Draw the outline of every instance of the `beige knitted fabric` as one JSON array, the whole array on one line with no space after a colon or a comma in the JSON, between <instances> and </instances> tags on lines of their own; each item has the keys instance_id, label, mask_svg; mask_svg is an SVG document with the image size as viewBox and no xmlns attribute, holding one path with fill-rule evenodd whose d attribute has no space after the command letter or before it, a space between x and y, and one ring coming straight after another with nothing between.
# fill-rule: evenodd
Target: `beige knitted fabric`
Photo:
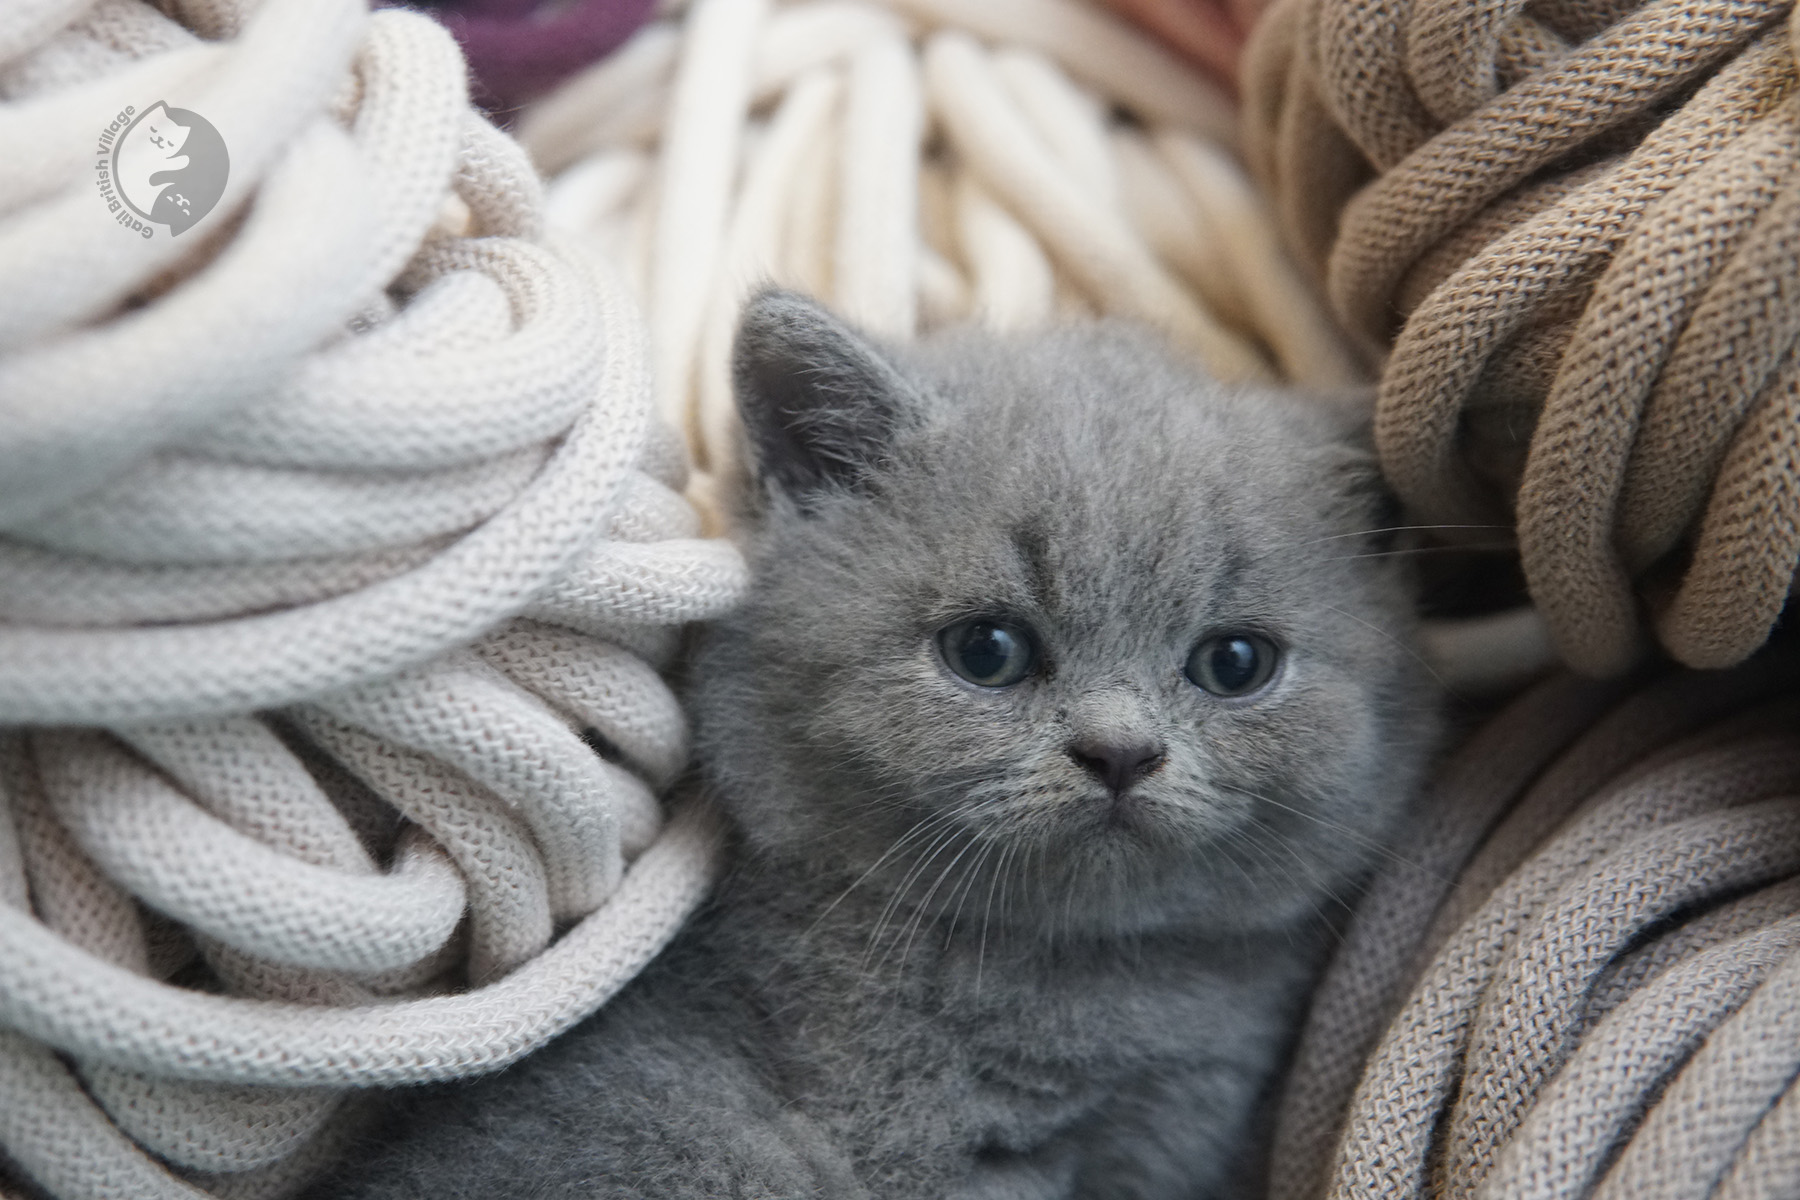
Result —
<instances>
[{"instance_id":1,"label":"beige knitted fabric","mask_svg":"<svg viewBox=\"0 0 1800 1200\"><path fill-rule=\"evenodd\" d=\"M1282 1105L1272 1165L1272 1200L1424 1196L1506 1198L1788 1196L1799 1179L1791 1140L1800 1048L1794 1025L1800 964L1800 659L1790 646L1729 672L1698 677L1681 671L1633 687L1555 678L1533 689L1464 744L1442 770L1423 805L1420 825L1370 891L1316 999Z\"/></svg>"},{"instance_id":2,"label":"beige knitted fabric","mask_svg":"<svg viewBox=\"0 0 1800 1200\"><path fill-rule=\"evenodd\" d=\"M1800 253L1800 104L1785 0L1652 0L1648 3L1489 5L1457 0L1281 0L1253 41L1245 77L1248 139L1255 169L1274 195L1288 242L1321 273L1340 318L1388 354L1377 404L1377 436L1388 477L1425 521L1484 524L1515 515L1527 581L1566 661L1588 674L1619 673L1635 659L1645 617L1673 656L1693 666L1729 666L1760 646L1786 599L1800 552L1800 459L1796 458Z\"/></svg>"},{"instance_id":3,"label":"beige knitted fabric","mask_svg":"<svg viewBox=\"0 0 1800 1200\"><path fill-rule=\"evenodd\" d=\"M34 0L0 8L0 136L12 163L0 188L0 1150L55 1197L281 1196L304 1184L355 1121L354 1088L460 1076L511 1062L596 1008L655 953L705 891L713 837L697 813L665 823L655 796L686 758L686 726L659 674L684 622L720 613L742 589L742 563L728 545L699 539L680 446L651 424L647 342L634 306L608 271L544 238L538 180L522 151L468 108L461 56L438 25L402 10L368 14L358 0ZM142 238L115 224L94 186L94 141L115 113L163 100L213 122L230 150L230 181L216 211L184 236Z\"/></svg>"}]
</instances>

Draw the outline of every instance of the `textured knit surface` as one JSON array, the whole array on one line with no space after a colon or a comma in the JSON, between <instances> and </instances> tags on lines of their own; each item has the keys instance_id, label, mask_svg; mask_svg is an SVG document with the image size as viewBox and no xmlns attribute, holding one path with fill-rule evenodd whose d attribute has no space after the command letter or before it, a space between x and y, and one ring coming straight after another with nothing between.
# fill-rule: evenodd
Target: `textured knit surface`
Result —
<instances>
[{"instance_id":1,"label":"textured knit surface","mask_svg":"<svg viewBox=\"0 0 1800 1200\"><path fill-rule=\"evenodd\" d=\"M1282 0L1258 30L1245 64L1247 140L1257 174L1271 188L1289 244L1322 275L1338 316L1387 356L1377 408L1377 434L1387 475L1424 521L1479 524L1515 517L1527 581L1565 660L1590 675L1625 671L1650 628L1670 654L1693 667L1728 667L1762 644L1787 598L1800 552L1800 368L1794 357L1800 330L1800 115L1789 8L1783 0L1652 0L1648 3L1493 5L1461 0Z\"/></svg>"},{"instance_id":2,"label":"textured knit surface","mask_svg":"<svg viewBox=\"0 0 1800 1200\"><path fill-rule=\"evenodd\" d=\"M1090 0L701 0L670 5L617 53L522 112L516 128L549 180L547 222L598 257L619 263L648 310L660 411L685 432L698 470L688 494L713 522L739 467L742 444L727 367L732 333L748 290L771 281L811 295L885 339L898 342L962 321L1010 332L1093 314L1128 316L1159 328L1223 379L1273 378L1332 393L1360 412L1371 398L1365 367L1284 248L1266 207L1229 152L1236 118L1215 84ZM1448 682L1475 691L1519 683L1550 656L1540 620L1527 610L1496 620L1429 624L1425 647Z\"/></svg>"},{"instance_id":3,"label":"textured knit surface","mask_svg":"<svg viewBox=\"0 0 1800 1200\"><path fill-rule=\"evenodd\" d=\"M711 478L729 474L739 456L726 357L747 290L770 280L812 294L876 334L898 341L961 319L1014 330L1077 314L1125 314L1158 326L1227 379L1278 376L1321 387L1359 382L1363 369L1312 296L1228 153L1234 118L1217 87L1126 23L1084 0L888 0L884 2L700 0L640 31L622 50L521 114L519 136L551 178L549 221L626 264L649 309L662 412L688 431L697 462Z\"/></svg>"},{"instance_id":4,"label":"textured knit surface","mask_svg":"<svg viewBox=\"0 0 1800 1200\"><path fill-rule=\"evenodd\" d=\"M687 726L660 675L681 624L725 610L742 587L742 563L728 545L699 539L680 447L651 421L647 342L634 303L608 272L542 235L540 184L523 151L469 108L463 62L447 33L424 17L343 0L43 0L0 14L0 131L18 159L0 191L0 1148L15 1169L56 1197L282 1196L330 1160L357 1114L354 1088L465 1076L513 1061L594 1010L655 954L707 888L713 837L692 817L665 824L656 797L686 760ZM184 236L139 236L115 223L94 186L94 139L116 113L162 100L210 120L230 151L229 183L215 211Z\"/></svg>"},{"instance_id":5,"label":"textured knit surface","mask_svg":"<svg viewBox=\"0 0 1800 1200\"><path fill-rule=\"evenodd\" d=\"M1458 750L1431 789L1418 831L1374 885L1318 994L1281 1107L1270 1200L1373 1197L1616 1198L1793 1195L1793 1093L1800 1067L1794 1024L1800 954L1800 696L1792 645L1729 672L1705 677L1679 671L1629 687L1556 677L1526 694Z\"/></svg>"}]
</instances>

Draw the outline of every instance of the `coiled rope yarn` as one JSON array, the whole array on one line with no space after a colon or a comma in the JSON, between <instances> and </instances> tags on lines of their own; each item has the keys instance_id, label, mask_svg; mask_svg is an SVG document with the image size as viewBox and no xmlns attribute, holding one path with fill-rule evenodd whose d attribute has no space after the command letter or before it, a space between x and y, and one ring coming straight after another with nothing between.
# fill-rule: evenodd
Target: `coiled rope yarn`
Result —
<instances>
[{"instance_id":1,"label":"coiled rope yarn","mask_svg":"<svg viewBox=\"0 0 1800 1200\"><path fill-rule=\"evenodd\" d=\"M1515 519L1527 582L1565 660L1590 675L1622 672L1638 653L1645 617L1671 655L1696 668L1736 664L1762 644L1786 601L1800 554L1800 248L1800 105L1787 0L1650 0L1644 3L1475 3L1470 0L1281 0L1253 37L1245 73L1247 138L1256 172L1274 194L1289 245L1323 274L1333 306L1348 327L1389 350L1377 406L1378 443L1388 477L1424 520L1452 524Z\"/></svg>"},{"instance_id":2,"label":"coiled rope yarn","mask_svg":"<svg viewBox=\"0 0 1800 1200\"><path fill-rule=\"evenodd\" d=\"M330 1157L358 1087L455 1077L508 1063L592 1011L655 953L705 891L712 841L699 819L663 820L655 795L684 761L685 723L658 673L683 622L719 613L742 588L742 563L726 544L699 539L679 446L651 424L647 347L634 307L611 280L543 239L538 178L521 150L469 109L462 59L441 27L404 10L370 14L355 0L29 0L0 8L0 138L12 163L0 184L0 1145L15 1170L55 1197L281 1196ZM139 237L115 223L93 184L96 135L117 112L163 100L213 122L230 150L229 185L214 214L181 237Z\"/></svg>"},{"instance_id":3,"label":"coiled rope yarn","mask_svg":"<svg viewBox=\"0 0 1800 1200\"><path fill-rule=\"evenodd\" d=\"M1530 691L1465 743L1439 773L1418 830L1368 892L1317 996L1282 1103L1271 1169L1271 1200L1444 1198L1448 1200L1777 1200L1800 1191L1800 660L1790 643L1728 672L1676 672L1626 686L1557 676Z\"/></svg>"},{"instance_id":4,"label":"coiled rope yarn","mask_svg":"<svg viewBox=\"0 0 1800 1200\"><path fill-rule=\"evenodd\" d=\"M738 461L727 357L738 311L749 288L767 279L812 293L874 332L897 340L971 316L1006 330L1073 313L1121 313L1158 325L1226 378L1281 377L1324 388L1361 381L1363 370L1319 307L1223 146L1236 119L1217 88L1108 11L1080 0L891 0L890 4L840 0L700 0L640 31L620 52L522 113L518 135L551 179L550 222L623 263L648 307L661 411L688 432L697 463L716 481Z\"/></svg>"},{"instance_id":5,"label":"coiled rope yarn","mask_svg":"<svg viewBox=\"0 0 1800 1200\"><path fill-rule=\"evenodd\" d=\"M963 320L1009 331L1079 314L1125 315L1160 327L1224 379L1280 378L1361 405L1368 400L1365 369L1285 250L1263 200L1246 182L1228 149L1237 117L1216 86L1105 9L1082 0L702 0L671 5L619 51L520 114L519 137L548 175L547 221L602 259L621 262L648 311L662 413L686 432L698 473L690 495L713 517L741 459L727 363L738 312L750 287L767 280L808 292L882 336L900 341ZM1550 657L1540 619L1524 611L1430 625L1427 650L1444 679L1472 694L1517 685Z\"/></svg>"}]
</instances>

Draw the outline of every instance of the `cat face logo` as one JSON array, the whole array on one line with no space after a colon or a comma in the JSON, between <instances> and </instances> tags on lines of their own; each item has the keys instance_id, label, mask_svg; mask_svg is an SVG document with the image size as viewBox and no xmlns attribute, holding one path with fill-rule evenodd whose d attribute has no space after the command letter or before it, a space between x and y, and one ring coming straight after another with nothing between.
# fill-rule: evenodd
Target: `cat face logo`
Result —
<instances>
[{"instance_id":1,"label":"cat face logo","mask_svg":"<svg viewBox=\"0 0 1800 1200\"><path fill-rule=\"evenodd\" d=\"M153 235L149 222L166 226L171 236L178 236L204 218L220 200L229 174L229 156L219 131L200 114L159 101L141 113L128 106L101 135L97 166L101 191L117 221L146 238Z\"/></svg>"}]
</instances>

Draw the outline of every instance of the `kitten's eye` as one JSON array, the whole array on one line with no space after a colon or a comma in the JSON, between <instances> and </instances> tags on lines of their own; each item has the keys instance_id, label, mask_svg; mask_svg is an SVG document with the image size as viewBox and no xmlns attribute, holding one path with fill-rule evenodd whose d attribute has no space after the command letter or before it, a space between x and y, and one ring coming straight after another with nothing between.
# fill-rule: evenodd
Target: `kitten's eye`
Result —
<instances>
[{"instance_id":1,"label":"kitten's eye","mask_svg":"<svg viewBox=\"0 0 1800 1200\"><path fill-rule=\"evenodd\" d=\"M1184 673L1192 683L1215 695L1230 697L1246 695L1262 687L1272 676L1278 661L1278 650L1268 639L1252 633L1234 632L1217 635L1201 641L1191 652Z\"/></svg>"},{"instance_id":2,"label":"kitten's eye","mask_svg":"<svg viewBox=\"0 0 1800 1200\"><path fill-rule=\"evenodd\" d=\"M989 620L975 619L952 624L938 635L943 658L953 671L969 682L985 687L1002 688L1018 683L1030 673L1036 661L1029 638L1023 629Z\"/></svg>"}]
</instances>

